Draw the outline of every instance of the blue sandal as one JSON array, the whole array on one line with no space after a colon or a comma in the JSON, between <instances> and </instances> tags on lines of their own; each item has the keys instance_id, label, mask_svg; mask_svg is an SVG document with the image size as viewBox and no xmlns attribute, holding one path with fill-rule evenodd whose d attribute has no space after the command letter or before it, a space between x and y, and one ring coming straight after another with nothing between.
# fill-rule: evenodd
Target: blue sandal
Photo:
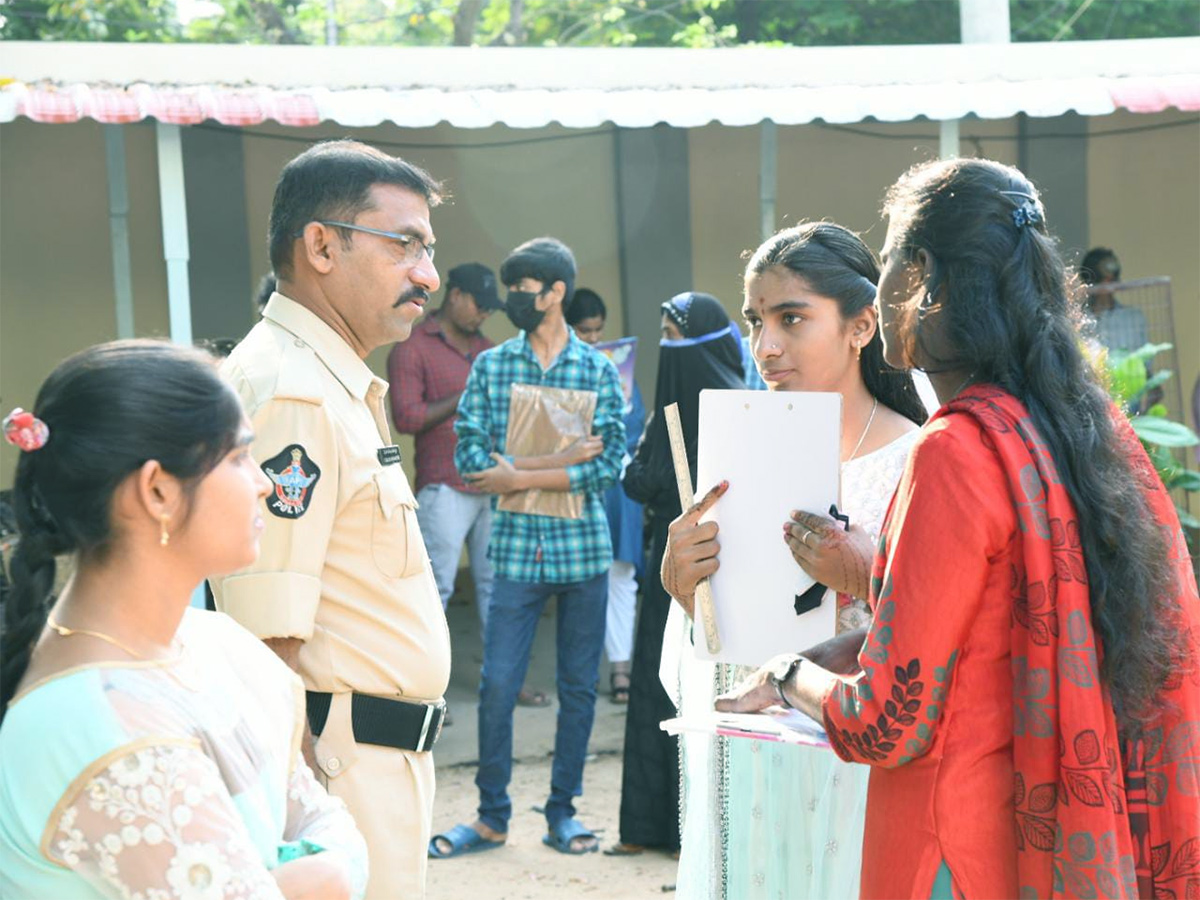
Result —
<instances>
[{"instance_id":1,"label":"blue sandal","mask_svg":"<svg viewBox=\"0 0 1200 900\"><path fill-rule=\"evenodd\" d=\"M567 818L550 827L550 832L543 837L543 843L555 849L559 852L570 855L581 855L599 850L598 841L590 847L578 848L572 848L572 841L582 838L596 840L596 834L574 818Z\"/></svg>"},{"instance_id":2,"label":"blue sandal","mask_svg":"<svg viewBox=\"0 0 1200 900\"><path fill-rule=\"evenodd\" d=\"M436 859L443 859L496 849L505 845L506 841L488 840L471 827L459 824L442 834L434 835L428 846L428 857ZM449 843L451 850L444 852L436 844L440 840Z\"/></svg>"}]
</instances>

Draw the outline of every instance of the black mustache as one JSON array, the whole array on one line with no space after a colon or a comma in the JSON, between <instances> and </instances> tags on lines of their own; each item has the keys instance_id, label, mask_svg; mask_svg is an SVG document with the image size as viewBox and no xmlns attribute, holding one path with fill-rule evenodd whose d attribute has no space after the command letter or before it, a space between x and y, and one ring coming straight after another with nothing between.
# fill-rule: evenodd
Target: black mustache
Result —
<instances>
[{"instance_id":1,"label":"black mustache","mask_svg":"<svg viewBox=\"0 0 1200 900\"><path fill-rule=\"evenodd\" d=\"M425 289L414 287L401 295L394 305L394 308L398 308L407 302L417 299L427 302L429 298L429 294Z\"/></svg>"}]
</instances>

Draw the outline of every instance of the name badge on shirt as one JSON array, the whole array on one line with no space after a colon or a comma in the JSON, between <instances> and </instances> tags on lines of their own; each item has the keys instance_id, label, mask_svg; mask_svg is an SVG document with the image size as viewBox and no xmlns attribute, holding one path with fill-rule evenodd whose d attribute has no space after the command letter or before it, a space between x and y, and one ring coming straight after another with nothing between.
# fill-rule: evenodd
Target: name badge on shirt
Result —
<instances>
[{"instance_id":1,"label":"name badge on shirt","mask_svg":"<svg viewBox=\"0 0 1200 900\"><path fill-rule=\"evenodd\" d=\"M402 457L400 448L394 444L377 449L377 456L381 465L386 466L402 463Z\"/></svg>"}]
</instances>

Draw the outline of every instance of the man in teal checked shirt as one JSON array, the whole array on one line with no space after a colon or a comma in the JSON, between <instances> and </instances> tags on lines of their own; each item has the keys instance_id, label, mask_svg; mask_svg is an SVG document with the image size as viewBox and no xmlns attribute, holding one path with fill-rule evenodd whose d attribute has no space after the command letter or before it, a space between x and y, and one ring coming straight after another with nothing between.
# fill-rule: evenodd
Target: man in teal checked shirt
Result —
<instances>
[{"instance_id":1,"label":"man in teal checked shirt","mask_svg":"<svg viewBox=\"0 0 1200 900\"><path fill-rule=\"evenodd\" d=\"M500 267L500 279L508 290L506 313L521 333L477 357L458 407L456 465L466 481L484 492L500 495L531 488L584 494L583 517L574 520L497 510L488 551L496 577L484 644L479 713L478 819L472 826L458 825L430 841L430 856L441 858L503 846L513 808L507 790L512 772L513 707L525 676L537 623L549 597L557 596L557 679L560 701L550 795L544 810L549 828L544 842L563 853L582 854L597 849L596 835L574 817L573 798L581 794L584 760L593 723L599 662L606 629L607 575L612 559L610 533L602 493L617 481L625 448L624 397L617 370L607 357L583 343L568 327L562 310L574 291L576 264L570 249L554 238L536 238L514 249ZM553 457L505 457L510 391L515 383L596 392L597 400L592 436Z\"/></svg>"}]
</instances>

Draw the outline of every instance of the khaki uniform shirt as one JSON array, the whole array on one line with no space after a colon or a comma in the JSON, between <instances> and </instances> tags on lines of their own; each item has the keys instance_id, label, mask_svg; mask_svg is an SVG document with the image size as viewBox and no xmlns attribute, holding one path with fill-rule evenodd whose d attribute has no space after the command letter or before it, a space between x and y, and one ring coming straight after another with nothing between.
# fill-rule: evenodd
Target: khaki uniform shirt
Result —
<instances>
[{"instance_id":1,"label":"khaki uniform shirt","mask_svg":"<svg viewBox=\"0 0 1200 900\"><path fill-rule=\"evenodd\" d=\"M217 606L259 637L303 638L298 668L308 690L337 693L348 691L431 702L441 698L449 679L450 651L447 624L415 513L417 505L397 456L389 465L379 449L392 444L383 406L387 386L328 325L302 306L276 292L269 301L263 317L225 362L221 370L240 396L255 431L252 453L274 484L266 500L260 557L251 567L212 582Z\"/></svg>"}]
</instances>

